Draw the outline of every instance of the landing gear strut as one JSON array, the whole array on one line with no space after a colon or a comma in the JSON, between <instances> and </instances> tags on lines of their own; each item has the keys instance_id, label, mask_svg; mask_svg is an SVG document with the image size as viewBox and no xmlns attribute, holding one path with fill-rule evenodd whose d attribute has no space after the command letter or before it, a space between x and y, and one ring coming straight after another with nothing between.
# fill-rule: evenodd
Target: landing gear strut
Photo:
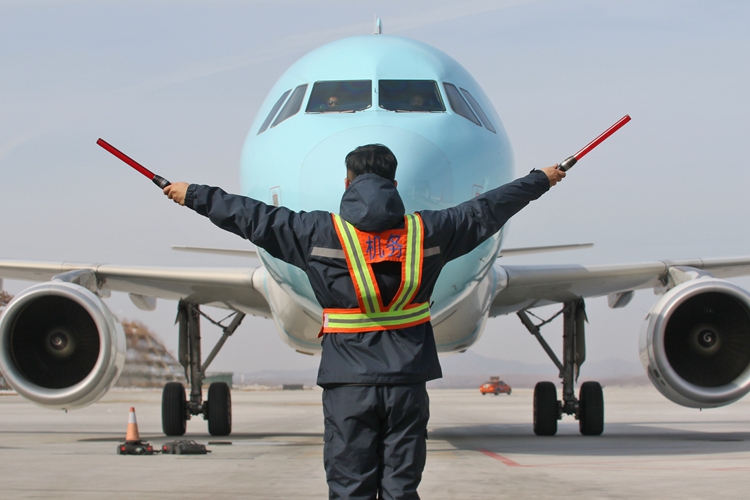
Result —
<instances>
[{"instance_id":1,"label":"landing gear strut","mask_svg":"<svg viewBox=\"0 0 750 500\"><path fill-rule=\"evenodd\" d=\"M190 387L189 399L186 398L184 386L178 382L169 382L164 388L162 398L162 425L164 433L169 436L182 436L186 430L186 421L195 415L202 415L204 420L208 420L208 428L211 435L222 436L231 434L231 393L228 384L221 382L212 383L209 388L207 401L203 401L202 387L206 374L206 370L226 341L234 332L245 317L244 313L236 312L229 316L234 318L227 326L213 320L200 311L199 305L183 301L179 301L177 320L179 324L179 345L178 360L183 367ZM223 329L223 334L204 362L201 362L200 316Z\"/></svg>"},{"instance_id":2,"label":"landing gear strut","mask_svg":"<svg viewBox=\"0 0 750 500\"><path fill-rule=\"evenodd\" d=\"M561 311L539 324L534 324L525 309L517 313L523 324L538 341L559 370L559 376L562 381L562 400L557 400L557 392L554 382L541 382L536 385L534 391L534 434L548 436L555 435L557 431L557 422L564 415L574 415L579 422L580 433L584 435L602 435L604 424L604 405L601 385L597 382L586 382L581 385L578 399L575 395L575 383L578 378L580 367L586 359L585 340L585 305L583 299L565 302ZM540 333L540 327L552 321L559 315L563 315L563 338L562 363L557 357Z\"/></svg>"}]
</instances>

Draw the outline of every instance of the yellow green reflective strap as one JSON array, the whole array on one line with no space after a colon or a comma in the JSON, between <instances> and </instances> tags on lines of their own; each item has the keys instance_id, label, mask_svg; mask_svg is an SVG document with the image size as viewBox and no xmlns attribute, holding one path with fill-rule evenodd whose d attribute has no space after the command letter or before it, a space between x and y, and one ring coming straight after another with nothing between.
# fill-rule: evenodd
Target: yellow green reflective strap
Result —
<instances>
[{"instance_id":1,"label":"yellow green reflective strap","mask_svg":"<svg viewBox=\"0 0 750 500\"><path fill-rule=\"evenodd\" d=\"M430 318L429 304L425 302L409 309L396 311L388 311L372 314L354 312L348 313L326 313L325 318L324 329L348 330L357 331L364 331L368 329L389 327L392 328L414 323L424 322Z\"/></svg>"},{"instance_id":2,"label":"yellow green reflective strap","mask_svg":"<svg viewBox=\"0 0 750 500\"><path fill-rule=\"evenodd\" d=\"M400 310L407 306L414 298L421 282L422 242L422 226L421 222L415 214L406 215L407 242L406 245L406 256L404 264L404 282L399 295L393 300L391 310Z\"/></svg>"},{"instance_id":3,"label":"yellow green reflective strap","mask_svg":"<svg viewBox=\"0 0 750 500\"><path fill-rule=\"evenodd\" d=\"M338 214L333 214L333 217L343 238L343 248L348 262L349 262L353 272L353 277L360 292L366 313L375 313L380 311L377 295L377 285L372 282L368 267L354 228L351 224L344 220Z\"/></svg>"}]
</instances>

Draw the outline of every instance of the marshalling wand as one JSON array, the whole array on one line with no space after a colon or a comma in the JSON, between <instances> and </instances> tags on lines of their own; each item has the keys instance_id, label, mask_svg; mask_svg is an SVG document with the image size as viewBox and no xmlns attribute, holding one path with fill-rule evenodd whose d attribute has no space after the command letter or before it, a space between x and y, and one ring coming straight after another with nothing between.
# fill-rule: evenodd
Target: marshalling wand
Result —
<instances>
[{"instance_id":1,"label":"marshalling wand","mask_svg":"<svg viewBox=\"0 0 750 500\"><path fill-rule=\"evenodd\" d=\"M587 154L631 120L630 115L626 115L619 120L587 145L576 153L558 164L558 169L564 171L568 170ZM170 181L152 172L99 137L97 144L145 176L162 189L170 185Z\"/></svg>"},{"instance_id":2,"label":"marshalling wand","mask_svg":"<svg viewBox=\"0 0 750 500\"><path fill-rule=\"evenodd\" d=\"M168 180L152 172L137 162L114 147L99 137L97 144L127 164L142 174L149 179L160 188L163 189L171 184Z\"/></svg>"},{"instance_id":3,"label":"marshalling wand","mask_svg":"<svg viewBox=\"0 0 750 500\"><path fill-rule=\"evenodd\" d=\"M630 115L625 115L613 125L575 154L569 157L559 164L558 165L558 170L567 171L574 165L584 156L613 134L628 122L631 120Z\"/></svg>"}]
</instances>

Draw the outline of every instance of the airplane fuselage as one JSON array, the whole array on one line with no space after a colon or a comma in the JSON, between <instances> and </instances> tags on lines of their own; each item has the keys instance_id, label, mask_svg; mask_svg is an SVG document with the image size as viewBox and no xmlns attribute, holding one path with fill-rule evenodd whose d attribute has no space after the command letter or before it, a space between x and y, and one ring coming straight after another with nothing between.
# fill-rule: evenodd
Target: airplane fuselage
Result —
<instances>
[{"instance_id":1,"label":"airplane fuselage","mask_svg":"<svg viewBox=\"0 0 750 500\"><path fill-rule=\"evenodd\" d=\"M262 105L248 135L242 155L241 177L243 194L276 205L283 205L297 211L323 210L337 213L344 188L346 154L360 145L382 143L396 154L398 189L408 212L448 208L513 179L513 153L499 117L475 79L453 59L429 45L398 37L378 35L353 37L327 44L297 61L277 82ZM496 279L491 267L502 243L503 231L471 253L448 264L443 271L433 294L432 316L438 348L442 352L462 351L478 339L487 314ZM317 338L321 313L305 273L260 251L265 270L264 285L280 334L287 343L301 352L310 353L320 350Z\"/></svg>"}]
</instances>

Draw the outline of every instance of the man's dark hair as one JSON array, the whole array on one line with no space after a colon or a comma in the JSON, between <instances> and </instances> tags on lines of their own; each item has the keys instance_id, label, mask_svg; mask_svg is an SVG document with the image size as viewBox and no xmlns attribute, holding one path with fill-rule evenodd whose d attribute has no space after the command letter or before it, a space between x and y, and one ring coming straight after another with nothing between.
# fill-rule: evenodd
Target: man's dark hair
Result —
<instances>
[{"instance_id":1,"label":"man's dark hair","mask_svg":"<svg viewBox=\"0 0 750 500\"><path fill-rule=\"evenodd\" d=\"M389 148L381 144L372 144L358 147L349 153L346 157L345 163L348 171L351 171L355 178L362 174L373 173L392 181L395 180L397 161L395 156Z\"/></svg>"}]
</instances>

